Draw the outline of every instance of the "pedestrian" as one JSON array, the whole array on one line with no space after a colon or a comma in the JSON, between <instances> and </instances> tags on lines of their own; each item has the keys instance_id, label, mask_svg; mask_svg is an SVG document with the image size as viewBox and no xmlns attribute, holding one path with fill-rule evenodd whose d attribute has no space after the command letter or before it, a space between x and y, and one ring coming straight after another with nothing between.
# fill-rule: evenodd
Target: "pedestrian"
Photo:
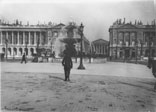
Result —
<instances>
[{"instance_id":1,"label":"pedestrian","mask_svg":"<svg viewBox=\"0 0 156 112\"><path fill-rule=\"evenodd\" d=\"M62 61L62 65L64 66L65 80L66 81L70 81L70 71L73 66L72 60L69 53L68 54L67 50L65 50L65 55Z\"/></svg>"},{"instance_id":2,"label":"pedestrian","mask_svg":"<svg viewBox=\"0 0 156 112\"><path fill-rule=\"evenodd\" d=\"M156 57L153 57L152 64L152 72L155 78L156 78Z\"/></svg>"},{"instance_id":3,"label":"pedestrian","mask_svg":"<svg viewBox=\"0 0 156 112\"><path fill-rule=\"evenodd\" d=\"M23 63L24 60L25 64L26 64L26 59L25 52L22 57L21 63Z\"/></svg>"}]
</instances>

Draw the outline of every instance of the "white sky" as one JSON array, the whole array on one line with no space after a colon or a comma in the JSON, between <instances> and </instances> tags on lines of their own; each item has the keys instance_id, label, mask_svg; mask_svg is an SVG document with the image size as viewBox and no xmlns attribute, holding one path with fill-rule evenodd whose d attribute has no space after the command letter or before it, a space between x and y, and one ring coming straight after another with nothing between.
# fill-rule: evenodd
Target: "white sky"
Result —
<instances>
[{"instance_id":1,"label":"white sky","mask_svg":"<svg viewBox=\"0 0 156 112\"><path fill-rule=\"evenodd\" d=\"M140 20L145 24L148 22L151 23L152 20L156 18L156 13L154 8L154 4L156 8L156 5L153 0L52 0L54 1L48 0L0 0L0 18L4 20L8 21L11 23L16 19L18 19L24 23L22 24L26 24L28 20L30 24L37 24L38 22L43 23L47 23L50 21L55 23L59 23L61 22L65 24L69 22L69 21L73 21L79 24L83 21L84 27L84 33L87 38L92 41L93 40L101 38L108 40L109 40L109 34L108 30L109 28L113 23L116 19L121 18L121 19L126 18L126 22L130 22L134 23L135 19Z\"/></svg>"}]
</instances>

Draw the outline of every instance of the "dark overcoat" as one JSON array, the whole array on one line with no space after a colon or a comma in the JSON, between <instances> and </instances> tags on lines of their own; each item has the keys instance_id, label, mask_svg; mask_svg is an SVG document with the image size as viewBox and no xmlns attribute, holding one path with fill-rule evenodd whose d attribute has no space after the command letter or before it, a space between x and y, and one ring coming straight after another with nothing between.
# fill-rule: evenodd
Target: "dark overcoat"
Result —
<instances>
[{"instance_id":1,"label":"dark overcoat","mask_svg":"<svg viewBox=\"0 0 156 112\"><path fill-rule=\"evenodd\" d=\"M62 61L62 65L63 65L65 69L71 69L73 66L72 60L70 56L65 56Z\"/></svg>"},{"instance_id":2,"label":"dark overcoat","mask_svg":"<svg viewBox=\"0 0 156 112\"><path fill-rule=\"evenodd\" d=\"M156 78L156 60L152 60L152 72L155 76Z\"/></svg>"}]
</instances>

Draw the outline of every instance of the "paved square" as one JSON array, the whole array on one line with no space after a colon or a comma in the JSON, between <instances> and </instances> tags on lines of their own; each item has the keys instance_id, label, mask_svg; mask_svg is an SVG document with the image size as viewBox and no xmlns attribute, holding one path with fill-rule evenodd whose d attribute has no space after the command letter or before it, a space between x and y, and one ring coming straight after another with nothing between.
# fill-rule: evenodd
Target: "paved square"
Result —
<instances>
[{"instance_id":1,"label":"paved square","mask_svg":"<svg viewBox=\"0 0 156 112\"><path fill-rule=\"evenodd\" d=\"M132 64L118 63L92 64L85 64L87 69L83 71L76 71L77 64L74 64L74 67L71 73L71 82L65 82L64 79L63 69L60 63L50 64L45 63L37 64L30 63L26 64L12 63L2 63L1 85L2 85L1 91L2 111L17 111L40 112L53 112L51 111L60 112L93 112L91 111L100 112L156 112L156 93L153 89L155 83L155 79L152 76L149 69L145 66ZM125 71L130 73L135 72L139 74L128 75L128 77L124 77L126 76ZM142 69L142 75L139 70ZM116 67L113 69L108 67ZM115 73L116 76L113 76L113 73ZM123 75L123 78L118 75ZM124 69L127 68L127 71ZM119 70L116 68L120 68ZM128 69L130 68L133 70ZM109 76L108 71L110 74ZM135 69L132 69L134 67Z\"/></svg>"}]
</instances>

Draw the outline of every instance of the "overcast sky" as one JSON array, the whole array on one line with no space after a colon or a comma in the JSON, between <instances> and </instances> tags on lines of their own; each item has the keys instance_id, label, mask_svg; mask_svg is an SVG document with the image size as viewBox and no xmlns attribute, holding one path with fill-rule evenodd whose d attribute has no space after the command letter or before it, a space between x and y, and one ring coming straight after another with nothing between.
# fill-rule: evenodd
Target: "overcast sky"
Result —
<instances>
[{"instance_id":1,"label":"overcast sky","mask_svg":"<svg viewBox=\"0 0 156 112\"><path fill-rule=\"evenodd\" d=\"M43 0L38 1L36 0L32 0L33 2L21 0L11 0L11 3L9 0L0 0L0 18L10 22L11 23L16 19L23 21L23 24L26 24L28 20L30 24L37 24L38 22L43 23L47 23L50 21L56 23L61 23L59 22L66 24L70 21L74 21L75 22L79 25L82 21L84 25L84 33L87 38L92 41L93 40L101 38L104 39L109 40L109 34L108 30L109 28L113 23L116 19L121 18L121 19L126 18L126 22L132 21L133 24L135 20L135 19L140 20L145 24L148 22L151 23L151 21L155 18L156 14L155 10L154 9L154 0L143 0L139 1L133 0L127 0L129 1L123 0L117 1L111 0L79 0L79 2L75 0L56 0L52 2L48 0L49 1Z\"/></svg>"}]
</instances>

